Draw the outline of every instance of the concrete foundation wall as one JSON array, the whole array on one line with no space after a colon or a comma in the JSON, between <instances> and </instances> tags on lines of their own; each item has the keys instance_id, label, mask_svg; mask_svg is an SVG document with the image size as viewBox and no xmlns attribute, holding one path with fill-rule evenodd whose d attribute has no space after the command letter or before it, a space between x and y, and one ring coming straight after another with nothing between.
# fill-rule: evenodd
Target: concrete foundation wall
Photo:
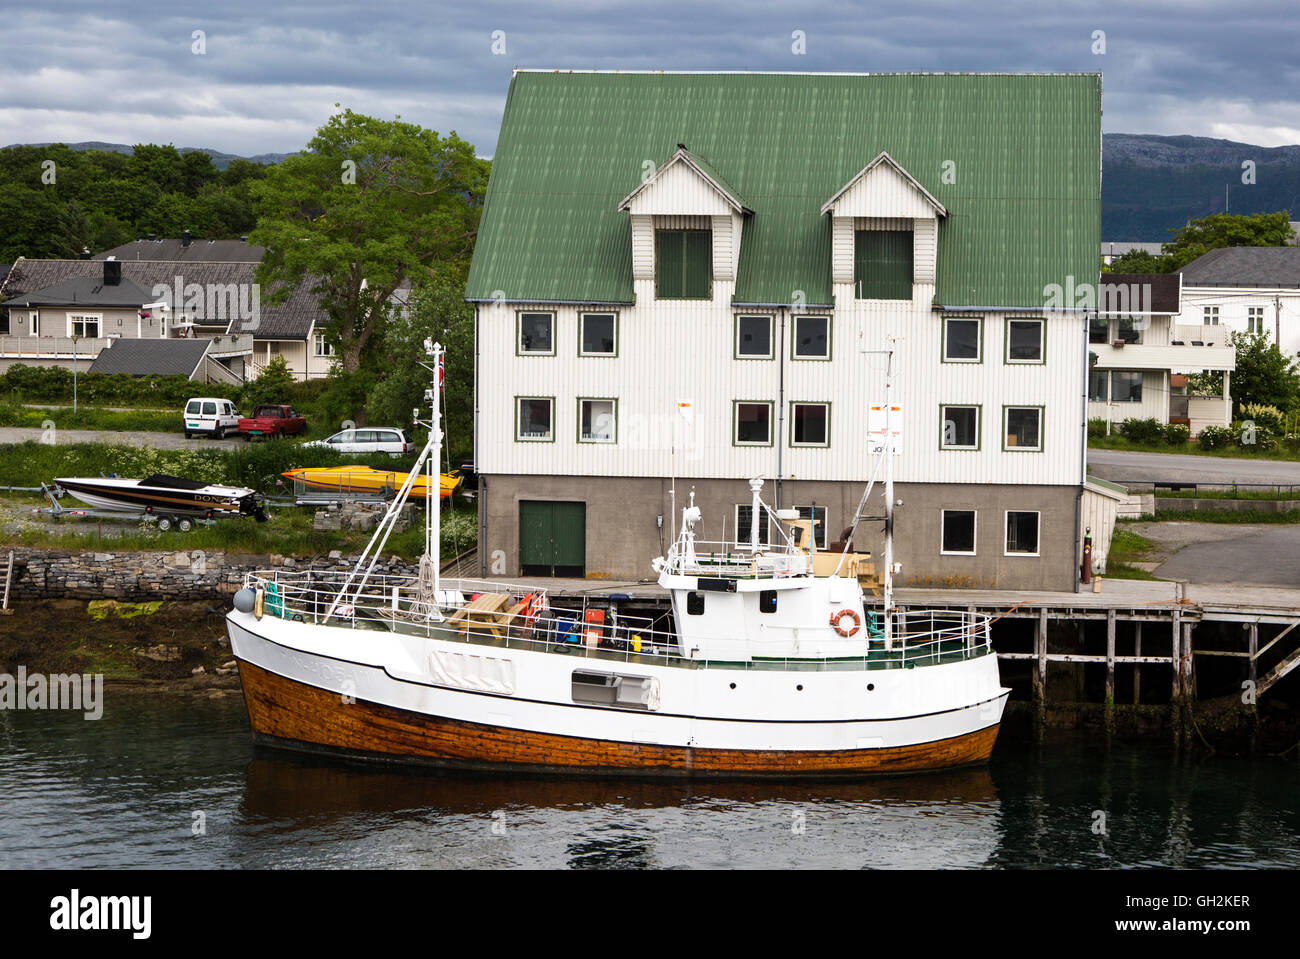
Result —
<instances>
[{"instance_id":1,"label":"concrete foundation wall","mask_svg":"<svg viewBox=\"0 0 1300 959\"><path fill-rule=\"evenodd\" d=\"M1065 590L1074 589L1078 487L1029 485L896 484L896 497L905 504L896 510L895 560L904 566L895 583L914 586ZM523 500L578 501L586 504L586 575L590 578L653 580L652 559L665 553L671 540L670 479L494 475L480 478L481 556L489 575L519 576L519 502ZM735 505L749 503L750 494L745 480L677 479L677 516L693 490L704 517L697 538L708 541L735 540ZM812 506L827 507L828 543L835 541L851 521L865 488L863 483L787 480L782 484L781 507ZM976 555L941 555L942 509L976 510ZM1005 555L1007 509L1041 511L1039 556ZM882 562L884 538L881 522L862 522L854 544ZM867 514L883 512L882 495L873 491ZM775 506L775 486L770 480L763 489L764 502Z\"/></svg>"}]
</instances>

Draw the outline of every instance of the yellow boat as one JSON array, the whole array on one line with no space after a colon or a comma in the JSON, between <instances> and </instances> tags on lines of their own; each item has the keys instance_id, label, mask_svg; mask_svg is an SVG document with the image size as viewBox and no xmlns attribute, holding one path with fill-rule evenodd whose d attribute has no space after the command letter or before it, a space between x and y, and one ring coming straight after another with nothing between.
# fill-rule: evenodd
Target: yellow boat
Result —
<instances>
[{"instance_id":1,"label":"yellow boat","mask_svg":"<svg viewBox=\"0 0 1300 959\"><path fill-rule=\"evenodd\" d=\"M364 466L342 466L325 468L299 468L281 473L284 478L303 483L305 490L373 494L398 491L407 480L408 473L375 469ZM440 474L439 494L442 499L449 498L462 479L458 471ZM417 475L412 485L410 496L416 498L431 498L430 484L426 475L422 473Z\"/></svg>"}]
</instances>

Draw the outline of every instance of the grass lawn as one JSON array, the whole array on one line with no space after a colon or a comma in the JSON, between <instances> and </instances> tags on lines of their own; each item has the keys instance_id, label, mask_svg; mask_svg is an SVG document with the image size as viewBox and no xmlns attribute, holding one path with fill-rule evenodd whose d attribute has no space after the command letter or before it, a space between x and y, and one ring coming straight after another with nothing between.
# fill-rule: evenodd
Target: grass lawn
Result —
<instances>
[{"instance_id":1,"label":"grass lawn","mask_svg":"<svg viewBox=\"0 0 1300 959\"><path fill-rule=\"evenodd\" d=\"M80 405L75 415L71 407L56 409L35 409L0 403L0 427L47 429L52 424L55 429L182 432L182 416L180 408L173 412L165 412L144 410L124 411L102 409Z\"/></svg>"},{"instance_id":2,"label":"grass lawn","mask_svg":"<svg viewBox=\"0 0 1300 959\"><path fill-rule=\"evenodd\" d=\"M1116 434L1104 437L1089 437L1087 446L1091 449L1209 456L1219 458L1300 461L1300 443L1293 441L1279 443L1279 448L1272 450L1254 450L1237 446L1221 449L1202 449L1194 441L1180 446L1171 446L1166 444L1140 443Z\"/></svg>"},{"instance_id":3,"label":"grass lawn","mask_svg":"<svg viewBox=\"0 0 1300 959\"><path fill-rule=\"evenodd\" d=\"M1107 559L1106 578L1123 579L1156 580L1159 579L1147 571L1131 564L1142 561L1156 547L1152 541L1131 530L1117 524L1113 534Z\"/></svg>"},{"instance_id":4,"label":"grass lawn","mask_svg":"<svg viewBox=\"0 0 1300 959\"><path fill-rule=\"evenodd\" d=\"M1256 525L1260 524L1283 525L1300 523L1300 511L1277 513L1253 510L1235 511L1208 510L1204 511L1184 510L1160 510L1153 516L1143 517L1140 522L1181 522ZM1119 522L1136 522L1139 520L1120 520Z\"/></svg>"}]
</instances>

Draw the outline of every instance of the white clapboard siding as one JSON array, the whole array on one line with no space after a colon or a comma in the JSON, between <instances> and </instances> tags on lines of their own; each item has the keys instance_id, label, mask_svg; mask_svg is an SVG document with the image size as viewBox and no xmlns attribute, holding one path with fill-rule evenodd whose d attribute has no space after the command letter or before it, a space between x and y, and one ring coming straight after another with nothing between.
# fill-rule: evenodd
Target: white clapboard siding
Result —
<instances>
[{"instance_id":1,"label":"white clapboard siding","mask_svg":"<svg viewBox=\"0 0 1300 959\"><path fill-rule=\"evenodd\" d=\"M703 178L684 162L678 162L662 170L656 179L634 197L628 207L632 214L675 215L686 213L709 215L728 215L734 207L708 180Z\"/></svg>"},{"instance_id":2,"label":"white clapboard siding","mask_svg":"<svg viewBox=\"0 0 1300 959\"><path fill-rule=\"evenodd\" d=\"M835 216L921 218L934 217L937 211L934 205L916 186L887 163L881 163L856 182L834 202L833 212Z\"/></svg>"},{"instance_id":3,"label":"white clapboard siding","mask_svg":"<svg viewBox=\"0 0 1300 959\"><path fill-rule=\"evenodd\" d=\"M914 283L932 284L936 282L937 239L937 218L919 218L914 221L913 254L913 271Z\"/></svg>"},{"instance_id":4,"label":"white clapboard siding","mask_svg":"<svg viewBox=\"0 0 1300 959\"><path fill-rule=\"evenodd\" d=\"M784 365L784 403L773 411L784 441L779 472L797 478L859 481L870 471L865 439L867 408L883 400L883 359L860 351L884 347L886 334L898 335L897 395L904 409L905 448L896 468L902 482L1074 484L1080 482L1085 340L1082 319L1053 317L1047 321L1045 365L1004 364L1005 316L989 313L983 320L983 363L941 363L942 317L930 308L933 286L918 283L913 301L854 301L851 284L837 286L830 362L790 359L790 313L773 310L777 359L734 360L734 282L715 279L712 301L655 301L653 279L635 280L637 306L619 308L617 358L578 357L578 307L556 306L556 357L515 356L515 304L480 305L479 463L482 473L614 476L667 476L675 467L677 474L723 478L778 474L777 447L736 447L732 442L732 403L739 400L779 402ZM514 442L515 396L556 396L556 442ZM1003 450L1002 408L1008 404L1044 406L1042 452ZM831 402L829 448L790 449L790 402ZM578 397L618 399L618 444L577 443ZM942 450L940 446L942 403L981 405L980 448L974 451ZM694 428L675 434L676 402L685 398L694 404Z\"/></svg>"}]
</instances>

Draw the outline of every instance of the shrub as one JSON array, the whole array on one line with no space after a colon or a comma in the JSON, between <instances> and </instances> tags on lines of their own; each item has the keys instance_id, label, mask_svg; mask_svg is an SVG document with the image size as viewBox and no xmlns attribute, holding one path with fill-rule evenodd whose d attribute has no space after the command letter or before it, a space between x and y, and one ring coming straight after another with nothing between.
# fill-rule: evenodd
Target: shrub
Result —
<instances>
[{"instance_id":1,"label":"shrub","mask_svg":"<svg viewBox=\"0 0 1300 959\"><path fill-rule=\"evenodd\" d=\"M1143 444L1154 444L1163 441L1165 433L1164 426L1157 418L1147 418L1143 419L1127 418L1118 427L1120 434L1135 442Z\"/></svg>"},{"instance_id":2,"label":"shrub","mask_svg":"<svg viewBox=\"0 0 1300 959\"><path fill-rule=\"evenodd\" d=\"M1088 419L1088 435L1089 439L1096 439L1106 437L1106 420L1101 418Z\"/></svg>"},{"instance_id":3,"label":"shrub","mask_svg":"<svg viewBox=\"0 0 1300 959\"><path fill-rule=\"evenodd\" d=\"M257 405L268 404L282 404L290 402L289 396L296 384L283 356L277 356L264 366L258 376L246 385L241 396L241 404L250 410Z\"/></svg>"},{"instance_id":4,"label":"shrub","mask_svg":"<svg viewBox=\"0 0 1300 959\"><path fill-rule=\"evenodd\" d=\"M1237 434L1231 427L1207 426L1200 431L1197 438L1198 446L1203 449L1223 449L1236 444Z\"/></svg>"},{"instance_id":5,"label":"shrub","mask_svg":"<svg viewBox=\"0 0 1300 959\"><path fill-rule=\"evenodd\" d=\"M1271 433L1277 435L1283 435L1287 432L1285 417L1281 410L1273 406L1261 404L1247 403L1241 408L1240 421L1252 421L1257 427L1264 427Z\"/></svg>"},{"instance_id":6,"label":"shrub","mask_svg":"<svg viewBox=\"0 0 1300 959\"><path fill-rule=\"evenodd\" d=\"M1184 446L1188 443L1190 435L1190 429L1187 425L1181 424L1167 424L1164 430L1164 436L1165 442L1171 446Z\"/></svg>"},{"instance_id":7,"label":"shrub","mask_svg":"<svg viewBox=\"0 0 1300 959\"><path fill-rule=\"evenodd\" d=\"M1278 434L1264 425L1248 421L1237 420L1233 422L1231 429L1234 433L1233 442L1243 450L1252 451L1266 451L1276 449L1279 441Z\"/></svg>"}]
</instances>

